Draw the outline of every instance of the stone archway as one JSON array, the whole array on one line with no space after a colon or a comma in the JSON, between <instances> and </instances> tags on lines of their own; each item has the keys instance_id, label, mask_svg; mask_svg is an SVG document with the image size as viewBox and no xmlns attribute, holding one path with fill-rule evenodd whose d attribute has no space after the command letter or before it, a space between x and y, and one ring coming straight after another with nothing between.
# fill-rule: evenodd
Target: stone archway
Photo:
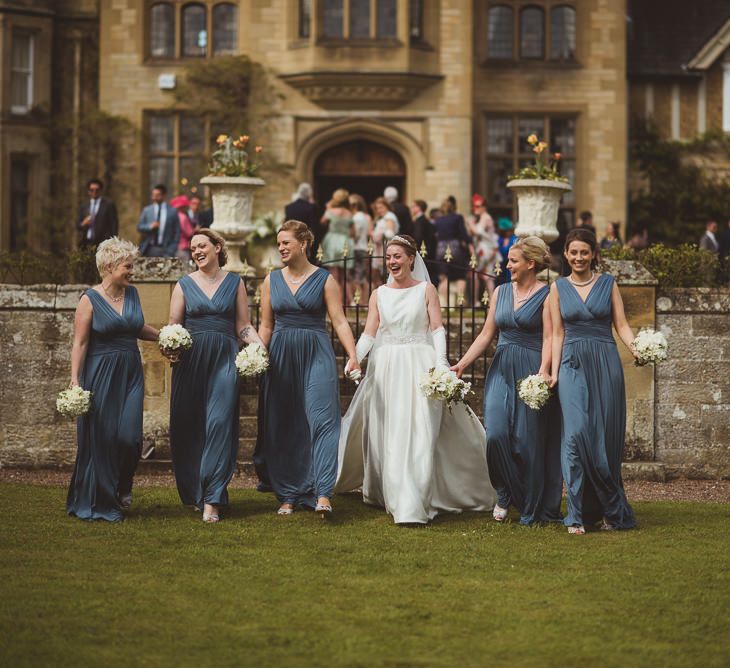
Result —
<instances>
[{"instance_id":1,"label":"stone archway","mask_svg":"<svg viewBox=\"0 0 730 668\"><path fill-rule=\"evenodd\" d=\"M349 192L361 194L367 203L371 203L376 197L381 196L386 186L395 186L402 195L406 192L406 163L398 152L377 142L365 139L357 139L344 142L326 149L320 153L314 162L313 171L313 180L316 197L322 208L336 188L346 188Z\"/></svg>"}]
</instances>

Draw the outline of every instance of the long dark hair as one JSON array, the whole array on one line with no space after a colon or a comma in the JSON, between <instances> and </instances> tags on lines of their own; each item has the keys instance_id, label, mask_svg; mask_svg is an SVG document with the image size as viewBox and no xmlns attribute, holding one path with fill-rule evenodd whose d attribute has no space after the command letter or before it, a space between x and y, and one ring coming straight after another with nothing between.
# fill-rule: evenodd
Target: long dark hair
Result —
<instances>
[{"instance_id":1,"label":"long dark hair","mask_svg":"<svg viewBox=\"0 0 730 668\"><path fill-rule=\"evenodd\" d=\"M565 256L567 254L570 244L575 241L583 242L589 245L594 256L591 265L591 269L597 269L599 251L596 236L591 230L583 227L571 229L567 234L564 249Z\"/></svg>"}]
</instances>

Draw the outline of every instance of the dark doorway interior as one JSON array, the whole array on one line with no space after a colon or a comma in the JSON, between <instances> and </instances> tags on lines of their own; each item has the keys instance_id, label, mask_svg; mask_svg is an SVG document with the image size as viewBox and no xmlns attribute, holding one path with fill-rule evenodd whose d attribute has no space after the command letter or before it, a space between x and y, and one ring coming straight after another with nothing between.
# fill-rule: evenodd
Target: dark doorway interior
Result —
<instances>
[{"instance_id":1,"label":"dark doorway interior","mask_svg":"<svg viewBox=\"0 0 730 668\"><path fill-rule=\"evenodd\" d=\"M314 181L315 197L322 210L336 188L346 188L349 192L362 195L368 204L381 195L387 186L393 186L397 188L402 198L405 191L406 183L405 163L397 152L374 142L357 140L345 143L326 150L317 159L314 170Z\"/></svg>"}]
</instances>

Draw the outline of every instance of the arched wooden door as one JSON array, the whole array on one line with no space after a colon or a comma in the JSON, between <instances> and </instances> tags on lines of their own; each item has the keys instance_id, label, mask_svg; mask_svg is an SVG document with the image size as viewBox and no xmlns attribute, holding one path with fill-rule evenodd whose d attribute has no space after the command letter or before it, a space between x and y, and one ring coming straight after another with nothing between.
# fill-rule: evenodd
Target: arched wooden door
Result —
<instances>
[{"instance_id":1,"label":"arched wooden door","mask_svg":"<svg viewBox=\"0 0 730 668\"><path fill-rule=\"evenodd\" d=\"M393 186L398 189L401 199L405 198L406 176L405 162L397 152L378 143L362 140L356 140L343 143L325 150L316 160L314 170L314 180L315 196L322 210L336 188L345 188L351 193L361 194L368 204L381 195L387 186Z\"/></svg>"}]
</instances>

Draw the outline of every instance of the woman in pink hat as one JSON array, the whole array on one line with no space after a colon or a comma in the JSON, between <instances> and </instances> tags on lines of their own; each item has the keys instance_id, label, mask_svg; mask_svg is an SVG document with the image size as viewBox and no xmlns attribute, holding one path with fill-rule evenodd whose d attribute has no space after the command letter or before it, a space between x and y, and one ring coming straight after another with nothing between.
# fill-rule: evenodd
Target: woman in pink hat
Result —
<instances>
[{"instance_id":1,"label":"woman in pink hat","mask_svg":"<svg viewBox=\"0 0 730 668\"><path fill-rule=\"evenodd\" d=\"M188 215L188 210L190 206L190 201L186 195L180 195L171 200L170 205L177 210L180 223L180 228L181 232L178 246L176 256L188 264L191 260L190 245L191 239L195 232L195 228Z\"/></svg>"}]
</instances>

